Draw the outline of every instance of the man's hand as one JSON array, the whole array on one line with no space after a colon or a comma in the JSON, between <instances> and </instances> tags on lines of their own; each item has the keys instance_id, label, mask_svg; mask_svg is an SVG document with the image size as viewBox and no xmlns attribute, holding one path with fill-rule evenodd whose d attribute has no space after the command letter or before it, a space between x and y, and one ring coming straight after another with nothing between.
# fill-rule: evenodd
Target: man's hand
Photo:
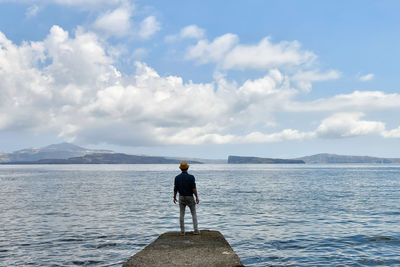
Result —
<instances>
[{"instance_id":1,"label":"man's hand","mask_svg":"<svg viewBox=\"0 0 400 267\"><path fill-rule=\"evenodd\" d=\"M173 199L174 204L176 204L177 200L175 196Z\"/></svg>"},{"instance_id":2,"label":"man's hand","mask_svg":"<svg viewBox=\"0 0 400 267\"><path fill-rule=\"evenodd\" d=\"M200 201L198 197L196 195L196 202L198 205Z\"/></svg>"}]
</instances>

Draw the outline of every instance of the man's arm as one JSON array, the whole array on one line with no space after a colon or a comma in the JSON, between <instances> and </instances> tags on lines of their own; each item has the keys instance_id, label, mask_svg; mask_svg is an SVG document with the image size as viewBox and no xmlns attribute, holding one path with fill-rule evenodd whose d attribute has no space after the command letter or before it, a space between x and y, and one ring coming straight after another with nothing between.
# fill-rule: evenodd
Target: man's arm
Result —
<instances>
[{"instance_id":1,"label":"man's arm","mask_svg":"<svg viewBox=\"0 0 400 267\"><path fill-rule=\"evenodd\" d=\"M196 199L196 203L199 204L199 200L196 187L195 177L193 175L192 178L193 176L192 182L193 194L195 195Z\"/></svg>"},{"instance_id":2,"label":"man's arm","mask_svg":"<svg viewBox=\"0 0 400 267\"><path fill-rule=\"evenodd\" d=\"M193 188L193 192L196 198L196 203L199 204L199 202L200 202L198 197L197 190L196 188Z\"/></svg>"},{"instance_id":3,"label":"man's arm","mask_svg":"<svg viewBox=\"0 0 400 267\"><path fill-rule=\"evenodd\" d=\"M174 194L173 201L176 205L177 200L176 197L177 193L178 192L174 190Z\"/></svg>"},{"instance_id":4,"label":"man's arm","mask_svg":"<svg viewBox=\"0 0 400 267\"><path fill-rule=\"evenodd\" d=\"M178 192L177 188L177 184L176 186L177 182L175 177L174 186L174 192L173 201L176 205L177 199L176 200L177 190Z\"/></svg>"}]
</instances>

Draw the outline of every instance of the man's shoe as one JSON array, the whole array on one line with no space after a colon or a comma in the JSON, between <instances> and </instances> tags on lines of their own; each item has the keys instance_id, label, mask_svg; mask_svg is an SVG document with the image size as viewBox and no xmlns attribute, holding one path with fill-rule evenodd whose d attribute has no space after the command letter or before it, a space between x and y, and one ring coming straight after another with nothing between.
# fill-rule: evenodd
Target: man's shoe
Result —
<instances>
[{"instance_id":1,"label":"man's shoe","mask_svg":"<svg viewBox=\"0 0 400 267\"><path fill-rule=\"evenodd\" d=\"M183 236L185 235L185 232L181 232L180 235Z\"/></svg>"},{"instance_id":2,"label":"man's shoe","mask_svg":"<svg viewBox=\"0 0 400 267\"><path fill-rule=\"evenodd\" d=\"M201 232L197 230L192 233L195 235L199 235L200 233Z\"/></svg>"}]
</instances>

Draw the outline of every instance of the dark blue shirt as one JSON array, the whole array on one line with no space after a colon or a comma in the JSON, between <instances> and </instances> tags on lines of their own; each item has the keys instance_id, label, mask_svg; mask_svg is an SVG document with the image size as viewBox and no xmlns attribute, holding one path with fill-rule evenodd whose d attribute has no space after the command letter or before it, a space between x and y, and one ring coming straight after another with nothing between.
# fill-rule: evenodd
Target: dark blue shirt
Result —
<instances>
[{"instance_id":1,"label":"dark blue shirt","mask_svg":"<svg viewBox=\"0 0 400 267\"><path fill-rule=\"evenodd\" d=\"M175 177L174 188L174 192L179 192L180 196L191 196L193 195L193 191L196 187L195 181L195 177L193 175L189 174L186 172L182 172L182 173Z\"/></svg>"}]
</instances>

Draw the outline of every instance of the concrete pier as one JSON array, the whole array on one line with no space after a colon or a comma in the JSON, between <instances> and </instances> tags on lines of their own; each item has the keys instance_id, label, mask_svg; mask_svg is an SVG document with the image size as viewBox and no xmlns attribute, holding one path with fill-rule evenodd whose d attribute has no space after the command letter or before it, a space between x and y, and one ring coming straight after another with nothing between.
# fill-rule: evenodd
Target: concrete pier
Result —
<instances>
[{"instance_id":1,"label":"concrete pier","mask_svg":"<svg viewBox=\"0 0 400 267\"><path fill-rule=\"evenodd\" d=\"M243 266L238 256L233 250L222 234L218 231L202 230L199 235L195 235L191 232L186 233L183 237L179 232L168 232L161 235L153 242L129 259L122 267L130 267L147 266L151 267L160 266L193 266L222 267Z\"/></svg>"}]
</instances>

